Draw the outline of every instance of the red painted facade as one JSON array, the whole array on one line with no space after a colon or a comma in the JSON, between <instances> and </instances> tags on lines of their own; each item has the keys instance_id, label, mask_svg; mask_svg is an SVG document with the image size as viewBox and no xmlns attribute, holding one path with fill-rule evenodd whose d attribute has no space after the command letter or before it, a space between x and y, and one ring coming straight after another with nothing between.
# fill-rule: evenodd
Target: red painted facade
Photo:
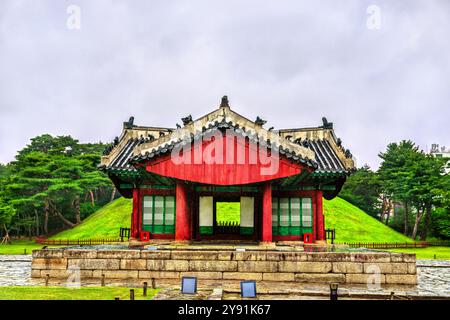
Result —
<instances>
[{"instance_id":1,"label":"red painted facade","mask_svg":"<svg viewBox=\"0 0 450 320\"><path fill-rule=\"evenodd\" d=\"M146 163L146 170L156 174L181 180L213 185L240 185L268 181L287 177L299 174L304 170L310 170L309 168L290 161L284 157L270 156L270 152L259 154L255 145L246 139L243 146L243 141L235 140L222 136L213 142L205 141L197 146L192 146L183 153L182 151L174 152L175 156L171 154L165 156ZM209 151L213 146L219 152L216 156L215 152ZM274 164L271 168L271 163ZM216 147L219 145L223 147Z\"/></svg>"}]
</instances>

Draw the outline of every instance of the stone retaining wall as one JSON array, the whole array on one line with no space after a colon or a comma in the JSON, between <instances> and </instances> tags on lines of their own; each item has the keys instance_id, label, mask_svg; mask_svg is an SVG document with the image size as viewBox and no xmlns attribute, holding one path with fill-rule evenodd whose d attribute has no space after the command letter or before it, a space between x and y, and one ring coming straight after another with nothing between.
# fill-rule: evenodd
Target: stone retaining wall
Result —
<instances>
[{"instance_id":1,"label":"stone retaining wall","mask_svg":"<svg viewBox=\"0 0 450 320\"><path fill-rule=\"evenodd\" d=\"M383 284L400 284L413 285L417 284L416 263L415 254L362 252L358 253L317 252L313 253L297 252L265 251L247 251L243 252L215 250L202 251L198 250L97 250L46 249L33 251L32 270L32 278L43 278L48 277L61 279L68 278L74 268L79 268L81 278L101 278L104 274L105 279L180 279L184 276L195 276L200 279L217 280L244 280L298 282L313 282L362 283L372 282L376 277Z\"/></svg>"}]
</instances>

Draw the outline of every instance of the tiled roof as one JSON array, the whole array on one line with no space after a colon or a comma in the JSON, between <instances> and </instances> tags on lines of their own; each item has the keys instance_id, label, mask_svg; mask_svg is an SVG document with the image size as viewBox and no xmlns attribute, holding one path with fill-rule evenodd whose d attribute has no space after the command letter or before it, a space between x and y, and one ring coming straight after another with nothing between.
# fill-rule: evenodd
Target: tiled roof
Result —
<instances>
[{"instance_id":1,"label":"tiled roof","mask_svg":"<svg viewBox=\"0 0 450 320\"><path fill-rule=\"evenodd\" d=\"M148 160L171 151L177 144L182 144L194 141L200 139L204 136L209 134L216 129L231 129L236 133L248 137L250 141L256 143L261 141L257 135L252 133L247 132L245 128L240 127L236 124L230 122L226 122L225 118L220 122L210 123L207 128L205 126L202 131L195 134L190 134L190 138L180 137L177 139L173 139L165 143L156 146L143 154L140 154L131 158L130 163L136 163L144 160ZM292 161L300 163L311 167L317 170L318 165L314 159L310 159L299 154L294 150L274 141L273 142L273 146L279 149L280 154L285 156ZM272 143L270 140L266 142L270 147ZM281 137L280 140L284 140Z\"/></svg>"},{"instance_id":2,"label":"tiled roof","mask_svg":"<svg viewBox=\"0 0 450 320\"><path fill-rule=\"evenodd\" d=\"M331 146L329 141L324 139L319 139L317 140L307 140L308 146L315 154L315 159L318 164L318 170L316 171L323 172L346 172L348 171L345 167Z\"/></svg>"},{"instance_id":3,"label":"tiled roof","mask_svg":"<svg viewBox=\"0 0 450 320\"><path fill-rule=\"evenodd\" d=\"M280 148L279 150L280 154L284 155L291 160L314 167L317 172L350 172L345 167L333 149L329 141L325 139L319 139L315 140L305 140L300 143L314 152L315 156L315 159L304 159L286 149ZM108 166L103 166L102 169L109 171L119 170L132 172L137 170L133 167L132 163L150 159L166 153L170 152L178 141L173 141L167 144L159 146L153 151L142 155L134 156L134 149L145 140L134 138L128 140L128 141L117 155L110 163ZM227 128L230 126L225 123L221 123L216 127L223 128ZM206 134L211 131L214 127L212 127L202 133L202 134ZM202 136L192 136L192 139L198 139ZM234 129L236 133L243 133L238 129Z\"/></svg>"},{"instance_id":4,"label":"tiled roof","mask_svg":"<svg viewBox=\"0 0 450 320\"><path fill-rule=\"evenodd\" d=\"M133 156L133 152L136 146L140 143L140 139L136 138L130 138L119 152L115 158L107 165L100 166L100 169L108 171L112 171L119 170L124 171L135 172L136 170L129 162L130 158Z\"/></svg>"}]
</instances>

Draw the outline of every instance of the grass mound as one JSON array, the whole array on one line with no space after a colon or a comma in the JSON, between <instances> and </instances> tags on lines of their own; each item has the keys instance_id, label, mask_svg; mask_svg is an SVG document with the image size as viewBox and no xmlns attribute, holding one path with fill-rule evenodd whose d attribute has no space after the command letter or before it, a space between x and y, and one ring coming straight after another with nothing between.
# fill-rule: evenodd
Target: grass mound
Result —
<instances>
[{"instance_id":1,"label":"grass mound","mask_svg":"<svg viewBox=\"0 0 450 320\"><path fill-rule=\"evenodd\" d=\"M50 238L51 239L77 239L100 238L119 238L119 231L120 227L125 227L129 228L131 223L132 203L132 199L119 198L100 209L89 217L82 221L82 223L71 229L65 230Z\"/></svg>"},{"instance_id":2,"label":"grass mound","mask_svg":"<svg viewBox=\"0 0 450 320\"><path fill-rule=\"evenodd\" d=\"M336 242L412 242L411 239L396 231L370 216L360 209L346 201L340 198L335 198L332 200L328 201L324 199L324 205L325 225L327 229L336 229Z\"/></svg>"}]
</instances>

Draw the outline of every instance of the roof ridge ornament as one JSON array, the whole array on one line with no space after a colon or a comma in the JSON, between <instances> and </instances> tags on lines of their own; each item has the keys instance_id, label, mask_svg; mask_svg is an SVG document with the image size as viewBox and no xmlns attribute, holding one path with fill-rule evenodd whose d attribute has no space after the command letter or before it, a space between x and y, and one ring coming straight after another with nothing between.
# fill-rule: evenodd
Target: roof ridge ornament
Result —
<instances>
[{"instance_id":1,"label":"roof ridge ornament","mask_svg":"<svg viewBox=\"0 0 450 320\"><path fill-rule=\"evenodd\" d=\"M123 123L124 129L130 129L134 127L135 126L134 123L134 116L131 116L128 121L127 121Z\"/></svg>"},{"instance_id":2,"label":"roof ridge ornament","mask_svg":"<svg viewBox=\"0 0 450 320\"><path fill-rule=\"evenodd\" d=\"M327 118L326 117L322 117L323 126L321 126L322 128L327 129L333 129L333 124L332 122L328 122Z\"/></svg>"},{"instance_id":3,"label":"roof ridge ornament","mask_svg":"<svg viewBox=\"0 0 450 320\"><path fill-rule=\"evenodd\" d=\"M268 122L265 120L264 120L258 116L257 117L255 121L255 124L259 126L262 126Z\"/></svg>"},{"instance_id":4,"label":"roof ridge ornament","mask_svg":"<svg viewBox=\"0 0 450 320\"><path fill-rule=\"evenodd\" d=\"M221 100L220 108L230 108L228 99L227 95L224 95Z\"/></svg>"},{"instance_id":5,"label":"roof ridge ornament","mask_svg":"<svg viewBox=\"0 0 450 320\"><path fill-rule=\"evenodd\" d=\"M183 123L184 126L191 124L193 122L192 115L189 114L189 115L181 119Z\"/></svg>"}]
</instances>

